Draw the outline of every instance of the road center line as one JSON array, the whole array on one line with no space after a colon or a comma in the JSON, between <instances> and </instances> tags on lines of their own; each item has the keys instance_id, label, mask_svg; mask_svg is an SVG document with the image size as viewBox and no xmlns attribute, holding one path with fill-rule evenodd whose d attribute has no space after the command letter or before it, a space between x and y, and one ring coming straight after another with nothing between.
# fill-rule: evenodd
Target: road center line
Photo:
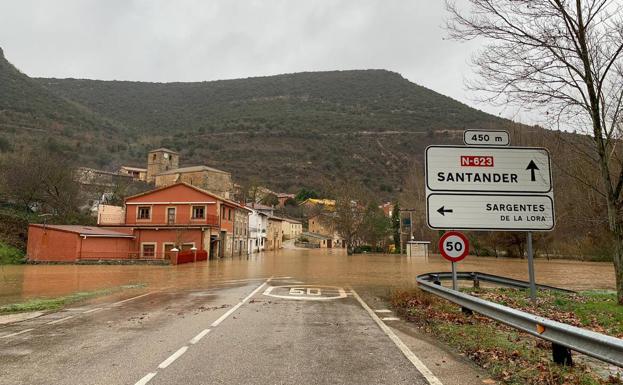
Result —
<instances>
[{"instance_id":1,"label":"road center line","mask_svg":"<svg viewBox=\"0 0 623 385\"><path fill-rule=\"evenodd\" d=\"M141 379L137 382L136 381L135 385L144 385L148 383L152 378L156 376L157 372L151 372L146 375Z\"/></svg>"},{"instance_id":2,"label":"road center line","mask_svg":"<svg viewBox=\"0 0 623 385\"><path fill-rule=\"evenodd\" d=\"M183 347L179 349L159 365L158 368L163 369L167 367L186 352L188 348L188 346L183 346Z\"/></svg>"},{"instance_id":3,"label":"road center line","mask_svg":"<svg viewBox=\"0 0 623 385\"><path fill-rule=\"evenodd\" d=\"M218 319L211 324L212 327L216 327L232 314L252 297L256 294L273 279L271 278L273 277L269 278L252 292L240 302L237 304L224 314Z\"/></svg>"},{"instance_id":4,"label":"road center line","mask_svg":"<svg viewBox=\"0 0 623 385\"><path fill-rule=\"evenodd\" d=\"M351 291L353 295L370 316L377 324L382 331L389 337L405 356L425 378L430 385L443 385L442 383L428 368L406 345L375 313L361 298L352 287Z\"/></svg>"},{"instance_id":5,"label":"road center line","mask_svg":"<svg viewBox=\"0 0 623 385\"><path fill-rule=\"evenodd\" d=\"M117 306L126 302L134 300L139 298L144 297L148 295L153 294L153 292L149 292L149 293L144 294L126 299L121 301L116 302L110 305L111 306Z\"/></svg>"},{"instance_id":6,"label":"road center line","mask_svg":"<svg viewBox=\"0 0 623 385\"><path fill-rule=\"evenodd\" d=\"M21 331L6 335L0 337L0 339L5 338L16 336L34 330L33 328L29 328L31 329L26 329Z\"/></svg>"},{"instance_id":7,"label":"road center line","mask_svg":"<svg viewBox=\"0 0 623 385\"><path fill-rule=\"evenodd\" d=\"M204 329L203 331L198 334L189 341L191 345L192 344L196 344L198 342L206 335L210 332L210 329Z\"/></svg>"},{"instance_id":8,"label":"road center line","mask_svg":"<svg viewBox=\"0 0 623 385\"><path fill-rule=\"evenodd\" d=\"M70 319L74 318L74 316L68 316L63 318L51 321L46 323L46 325L50 325L60 323Z\"/></svg>"},{"instance_id":9,"label":"road center line","mask_svg":"<svg viewBox=\"0 0 623 385\"><path fill-rule=\"evenodd\" d=\"M87 314L97 312L103 310L103 308L93 308L95 309L91 309L83 312L83 314Z\"/></svg>"}]
</instances>

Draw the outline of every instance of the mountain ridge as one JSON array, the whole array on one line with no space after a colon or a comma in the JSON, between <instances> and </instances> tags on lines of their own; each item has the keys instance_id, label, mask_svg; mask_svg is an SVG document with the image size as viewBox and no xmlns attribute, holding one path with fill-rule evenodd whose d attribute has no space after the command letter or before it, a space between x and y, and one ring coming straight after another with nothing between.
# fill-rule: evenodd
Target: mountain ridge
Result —
<instances>
[{"instance_id":1,"label":"mountain ridge","mask_svg":"<svg viewBox=\"0 0 623 385\"><path fill-rule=\"evenodd\" d=\"M0 120L0 131L15 143L41 142L41 133L47 134L60 150L70 153L86 166L114 169L122 164L144 165L148 150L162 146L173 148L181 153L181 165L204 164L230 171L238 181L259 180L274 189L293 191L303 187L317 187L319 181L330 181L340 178L363 184L372 193L384 199L394 196L404 177L404 169L415 160L420 159L426 146L439 141L455 143L460 140L458 131L463 129L513 126L513 122L493 116L409 81L396 72L376 69L308 72L215 81L162 83L79 79L30 78L20 72L4 59L0 59L0 81L19 84L24 93L14 92L0 100L0 110L9 111L10 116ZM18 125L12 118L21 102L33 115Z\"/></svg>"}]
</instances>

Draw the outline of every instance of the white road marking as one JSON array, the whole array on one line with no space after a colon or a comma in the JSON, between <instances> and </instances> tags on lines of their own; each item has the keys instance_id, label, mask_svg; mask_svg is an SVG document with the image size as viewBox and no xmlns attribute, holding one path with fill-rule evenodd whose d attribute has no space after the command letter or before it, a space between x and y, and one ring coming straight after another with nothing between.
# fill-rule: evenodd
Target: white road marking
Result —
<instances>
[{"instance_id":1,"label":"white road marking","mask_svg":"<svg viewBox=\"0 0 623 385\"><path fill-rule=\"evenodd\" d=\"M377 310L373 310L377 313L390 313L393 311L386 309L381 309Z\"/></svg>"},{"instance_id":2,"label":"white road marking","mask_svg":"<svg viewBox=\"0 0 623 385\"><path fill-rule=\"evenodd\" d=\"M206 335L210 332L210 329L204 329L203 331L198 334L188 342L190 342L190 344L195 344L198 342Z\"/></svg>"},{"instance_id":3,"label":"white road marking","mask_svg":"<svg viewBox=\"0 0 623 385\"><path fill-rule=\"evenodd\" d=\"M97 312L105 309L101 308L93 308L95 309L91 309L83 312L83 314L87 314Z\"/></svg>"},{"instance_id":4,"label":"white road marking","mask_svg":"<svg viewBox=\"0 0 623 385\"><path fill-rule=\"evenodd\" d=\"M333 300L347 297L346 291L343 288L334 286L304 285L284 285L282 286L270 286L264 291L263 295L279 298L298 300L309 300L314 301ZM289 295L283 295L273 294L272 291L277 288L290 288ZM320 293L320 288L327 289L333 289L331 290L325 290L331 293L335 292L335 295L329 296L318 296ZM307 288L313 289L311 292L306 292ZM291 295L293 294L307 294L305 295Z\"/></svg>"},{"instance_id":5,"label":"white road marking","mask_svg":"<svg viewBox=\"0 0 623 385\"><path fill-rule=\"evenodd\" d=\"M237 304L224 314L218 319L211 324L212 328L217 326L221 323L239 308L271 281L272 278L273 277L269 278L252 292L240 302Z\"/></svg>"},{"instance_id":6,"label":"white road marking","mask_svg":"<svg viewBox=\"0 0 623 385\"><path fill-rule=\"evenodd\" d=\"M396 321L400 320L399 318L395 317L385 317L380 320L385 321Z\"/></svg>"},{"instance_id":7,"label":"white road marking","mask_svg":"<svg viewBox=\"0 0 623 385\"><path fill-rule=\"evenodd\" d=\"M188 348L188 346L183 346L183 347L179 349L159 365L158 368L163 369L167 367L186 352Z\"/></svg>"},{"instance_id":8,"label":"white road marking","mask_svg":"<svg viewBox=\"0 0 623 385\"><path fill-rule=\"evenodd\" d=\"M152 378L156 376L157 372L151 372L146 375L141 379L137 382L136 381L135 385L144 385L148 383Z\"/></svg>"},{"instance_id":9,"label":"white road marking","mask_svg":"<svg viewBox=\"0 0 623 385\"><path fill-rule=\"evenodd\" d=\"M74 318L74 316L68 316L63 318L51 321L46 323L46 325L50 325L60 323L70 319Z\"/></svg>"},{"instance_id":10,"label":"white road marking","mask_svg":"<svg viewBox=\"0 0 623 385\"><path fill-rule=\"evenodd\" d=\"M117 306L126 302L134 300L149 295L154 293L152 292L133 297L120 301L114 303L109 306Z\"/></svg>"},{"instance_id":11,"label":"white road marking","mask_svg":"<svg viewBox=\"0 0 623 385\"><path fill-rule=\"evenodd\" d=\"M21 331L6 335L0 337L0 339L5 338L11 337L26 333L31 331L35 329L31 328L30 329L26 329Z\"/></svg>"},{"instance_id":12,"label":"white road marking","mask_svg":"<svg viewBox=\"0 0 623 385\"><path fill-rule=\"evenodd\" d=\"M356 292L355 290L351 289L353 296L369 314L383 332L389 337L405 356L425 378L431 385L443 385L442 383L426 366L400 339L372 310L361 298Z\"/></svg>"}]
</instances>

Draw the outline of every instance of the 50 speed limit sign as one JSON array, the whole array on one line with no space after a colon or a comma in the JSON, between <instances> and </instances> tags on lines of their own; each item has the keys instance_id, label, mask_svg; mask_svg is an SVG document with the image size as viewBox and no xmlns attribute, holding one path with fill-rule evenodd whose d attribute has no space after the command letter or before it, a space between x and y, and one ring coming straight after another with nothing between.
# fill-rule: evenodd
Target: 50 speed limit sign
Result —
<instances>
[{"instance_id":1,"label":"50 speed limit sign","mask_svg":"<svg viewBox=\"0 0 623 385\"><path fill-rule=\"evenodd\" d=\"M439 249L442 256L451 262L459 262L467 256L469 252L469 241L465 235L456 231L451 231L444 234L439 240Z\"/></svg>"}]
</instances>

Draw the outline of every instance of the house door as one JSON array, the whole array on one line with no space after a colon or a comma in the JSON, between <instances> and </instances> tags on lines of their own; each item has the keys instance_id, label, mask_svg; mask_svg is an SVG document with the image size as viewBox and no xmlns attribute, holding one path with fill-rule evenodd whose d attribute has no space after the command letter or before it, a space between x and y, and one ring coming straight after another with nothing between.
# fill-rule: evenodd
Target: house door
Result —
<instances>
[{"instance_id":1,"label":"house door","mask_svg":"<svg viewBox=\"0 0 623 385\"><path fill-rule=\"evenodd\" d=\"M328 240L327 241L327 248L332 248L333 244L332 246L332 240L330 239Z\"/></svg>"},{"instance_id":2,"label":"house door","mask_svg":"<svg viewBox=\"0 0 623 385\"><path fill-rule=\"evenodd\" d=\"M174 254L175 253L170 250L176 246L172 243L165 243L164 246L164 258L169 260L173 258Z\"/></svg>"},{"instance_id":3,"label":"house door","mask_svg":"<svg viewBox=\"0 0 623 385\"><path fill-rule=\"evenodd\" d=\"M174 208L167 208L167 223L170 224L174 224L175 222L175 213L176 209Z\"/></svg>"}]
</instances>

